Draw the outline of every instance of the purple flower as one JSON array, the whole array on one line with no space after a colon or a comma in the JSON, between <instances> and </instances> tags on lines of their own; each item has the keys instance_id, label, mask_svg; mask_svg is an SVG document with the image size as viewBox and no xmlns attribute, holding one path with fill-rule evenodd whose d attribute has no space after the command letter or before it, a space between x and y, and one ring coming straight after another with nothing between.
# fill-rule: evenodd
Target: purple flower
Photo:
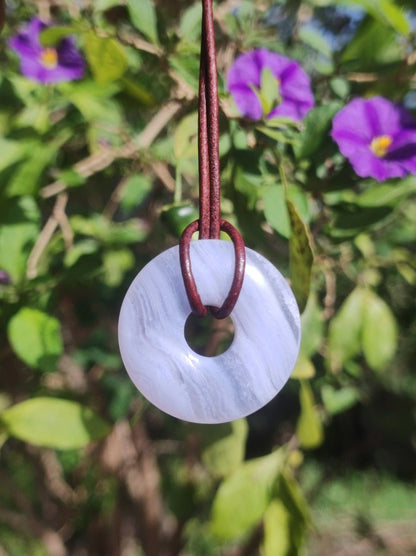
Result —
<instances>
[{"instance_id":1,"label":"purple flower","mask_svg":"<svg viewBox=\"0 0 416 556\"><path fill-rule=\"evenodd\" d=\"M0 284L5 285L7 285L11 283L11 280L9 274L5 271L0 269Z\"/></svg>"},{"instance_id":2,"label":"purple flower","mask_svg":"<svg viewBox=\"0 0 416 556\"><path fill-rule=\"evenodd\" d=\"M242 115L253 120L260 120L263 115L263 109L261 101L261 89L262 79L266 70L275 78L277 94L273 107L265 114L266 118L279 117L286 117L299 122L314 105L314 99L311 89L310 78L297 62L277 53L262 48L243 54L236 59L229 71L227 77L227 87Z\"/></svg>"},{"instance_id":3,"label":"purple flower","mask_svg":"<svg viewBox=\"0 0 416 556\"><path fill-rule=\"evenodd\" d=\"M60 40L56 47L44 47L40 42L40 33L49 26L35 17L25 26L21 30L16 36L12 37L9 43L10 47L16 51L20 58L22 74L31 79L43 84L70 81L81 78L84 73L84 60L75 46L74 40L69 36Z\"/></svg>"},{"instance_id":4,"label":"purple flower","mask_svg":"<svg viewBox=\"0 0 416 556\"><path fill-rule=\"evenodd\" d=\"M402 177L408 174L416 174L416 123L404 108L381 97L374 97L370 99L358 98L352 101L336 114L333 120L333 125L331 135L338 145L341 152L351 163L356 173L362 177L372 177L380 181L392 178Z\"/></svg>"}]
</instances>

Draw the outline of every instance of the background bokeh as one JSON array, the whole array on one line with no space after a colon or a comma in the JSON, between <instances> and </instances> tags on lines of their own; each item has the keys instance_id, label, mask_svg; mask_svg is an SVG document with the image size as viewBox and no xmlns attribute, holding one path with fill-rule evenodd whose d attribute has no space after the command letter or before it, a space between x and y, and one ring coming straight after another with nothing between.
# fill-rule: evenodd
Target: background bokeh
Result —
<instances>
[{"instance_id":1,"label":"background bokeh","mask_svg":"<svg viewBox=\"0 0 416 556\"><path fill-rule=\"evenodd\" d=\"M181 422L158 411L135 390L124 369L117 346L117 318L122 299L133 277L151 258L176 243L184 227L198 216L197 101L201 5L190 0L6 1L5 22L0 41L0 556L25 556L180 556L410 555L416 553L416 351L415 284L416 177L410 166L416 155L414 139L399 153L374 155L374 140L387 132L374 132L367 154L384 162L391 156L407 167L401 176L382 180L377 173L360 177L331 136L333 118L355 99L382 98L405 107L411 117L416 111L416 8L413 0L227 0L215 2L214 13L218 60L223 215L242 232L246 245L265 255L290 280L302 313L303 338L299 360L288 384L268 406L246 419L219 426L199 426ZM265 117L281 101L279 83L266 71L256 91L264 115L255 121L241 116L227 87L227 73L239 55L262 47L296 61L310 77L315 106L299 122ZM197 323L190 335L198 348L216 353L231 333L229 320ZM38 36L38 51L26 52L26 64L11 40L35 17L49 24ZM46 65L51 72L66 64L61 41L70 37L84 70L48 81L37 69ZM366 122L354 121L358 134Z\"/></svg>"}]
</instances>

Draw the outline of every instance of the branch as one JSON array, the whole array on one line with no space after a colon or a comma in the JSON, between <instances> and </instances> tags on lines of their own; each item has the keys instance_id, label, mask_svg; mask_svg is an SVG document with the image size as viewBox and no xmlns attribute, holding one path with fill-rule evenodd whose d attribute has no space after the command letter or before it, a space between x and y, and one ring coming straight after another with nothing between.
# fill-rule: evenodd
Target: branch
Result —
<instances>
[{"instance_id":1,"label":"branch","mask_svg":"<svg viewBox=\"0 0 416 556\"><path fill-rule=\"evenodd\" d=\"M137 519L139 525L140 539L147 556L160 556L162 541L162 525L164 517L162 500L160 490L160 476L156 458L145 429L141 422L132 430L128 422L124 420L117 423L105 442L101 456L101 461L104 467L122 480L125 485L130 498L138 508Z\"/></svg>"},{"instance_id":2,"label":"branch","mask_svg":"<svg viewBox=\"0 0 416 556\"><path fill-rule=\"evenodd\" d=\"M6 524L15 530L21 532L23 536L31 535L36 538L40 538L43 542L49 556L66 556L68 554L63 541L59 534L55 531L47 527L35 519L10 511L4 509L0 509L0 521Z\"/></svg>"},{"instance_id":3,"label":"branch","mask_svg":"<svg viewBox=\"0 0 416 556\"><path fill-rule=\"evenodd\" d=\"M139 149L148 148L159 134L173 117L181 109L181 103L176 100L172 100L163 106L156 114L140 134L137 139L130 140L120 147L116 148L104 148L80 161L74 165L74 170L83 177L87 178L111 165L116 159L123 158L130 158L135 155ZM43 188L40 193L43 198L48 198L63 192L67 186L64 182L58 180Z\"/></svg>"},{"instance_id":4,"label":"branch","mask_svg":"<svg viewBox=\"0 0 416 556\"><path fill-rule=\"evenodd\" d=\"M40 258L50 241L57 227L60 226L67 249L71 247L73 238L73 233L70 227L68 219L66 215L65 210L68 199L68 195L65 193L60 193L57 198L51 215L47 221L38 238L29 256L27 266L26 274L29 279L34 279L37 275L37 268Z\"/></svg>"}]
</instances>

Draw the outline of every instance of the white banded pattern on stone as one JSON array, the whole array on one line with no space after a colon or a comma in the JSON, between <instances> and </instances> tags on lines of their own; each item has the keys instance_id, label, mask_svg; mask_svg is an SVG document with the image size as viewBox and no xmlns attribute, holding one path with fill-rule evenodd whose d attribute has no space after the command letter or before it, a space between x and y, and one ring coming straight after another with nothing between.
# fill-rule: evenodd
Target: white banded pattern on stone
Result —
<instances>
[{"instance_id":1,"label":"white banded pattern on stone","mask_svg":"<svg viewBox=\"0 0 416 556\"><path fill-rule=\"evenodd\" d=\"M235 330L233 343L225 352L217 356L207 357L195 353L185 340L184 329L190 310L180 269L178 245L162 253L145 266L132 283L123 301L119 322L119 342L122 358L132 381L145 397L164 412L184 420L201 423L220 423L238 419L259 409L273 398L288 380L297 359L300 341L300 317L293 293L284 278L270 262L253 250L246 248L247 261L243 285L239 298L231 314ZM204 304L219 307L229 291L234 271L234 245L229 241L208 239L192 241L190 247L192 267L199 293Z\"/></svg>"}]
</instances>

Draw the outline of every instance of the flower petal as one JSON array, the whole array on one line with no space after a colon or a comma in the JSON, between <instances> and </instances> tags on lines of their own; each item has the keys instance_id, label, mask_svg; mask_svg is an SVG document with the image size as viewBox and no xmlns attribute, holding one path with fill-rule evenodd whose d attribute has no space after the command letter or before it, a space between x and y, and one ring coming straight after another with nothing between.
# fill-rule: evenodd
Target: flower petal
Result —
<instances>
[{"instance_id":1,"label":"flower petal","mask_svg":"<svg viewBox=\"0 0 416 556\"><path fill-rule=\"evenodd\" d=\"M230 69L227 76L227 88L232 95L237 106L243 115L252 119L261 119L262 113L261 104L251 87L260 88L262 71L268 68L279 82L279 90L281 97L281 102L267 116L268 118L280 115L289 117L295 120L301 120L314 104L314 100L311 88L310 79L298 63L280 54L263 48L248 52L238 57Z\"/></svg>"},{"instance_id":2,"label":"flower petal","mask_svg":"<svg viewBox=\"0 0 416 556\"><path fill-rule=\"evenodd\" d=\"M35 18L25 25L17 35L10 40L9 44L18 54L20 58L22 74L31 79L43 84L74 80L83 76L85 69L84 60L76 47L73 39L69 37L62 39L57 46L57 64L53 67L47 67L42 61L42 56L43 48L39 39L40 32L49 26L39 19Z\"/></svg>"},{"instance_id":3,"label":"flower petal","mask_svg":"<svg viewBox=\"0 0 416 556\"><path fill-rule=\"evenodd\" d=\"M403 108L382 97L374 97L370 99L355 99L347 105L334 117L331 136L337 143L342 154L349 160L357 174L362 177L373 177L380 181L397 177L402 177L409 173L416 173L416 127L409 113ZM386 156L377 156L371 149L371 141L384 136L390 138L392 143Z\"/></svg>"},{"instance_id":4,"label":"flower petal","mask_svg":"<svg viewBox=\"0 0 416 556\"><path fill-rule=\"evenodd\" d=\"M262 116L262 109L260 101L256 94L249 87L242 85L234 86L231 91L234 101L242 116L255 120L260 120Z\"/></svg>"}]
</instances>

